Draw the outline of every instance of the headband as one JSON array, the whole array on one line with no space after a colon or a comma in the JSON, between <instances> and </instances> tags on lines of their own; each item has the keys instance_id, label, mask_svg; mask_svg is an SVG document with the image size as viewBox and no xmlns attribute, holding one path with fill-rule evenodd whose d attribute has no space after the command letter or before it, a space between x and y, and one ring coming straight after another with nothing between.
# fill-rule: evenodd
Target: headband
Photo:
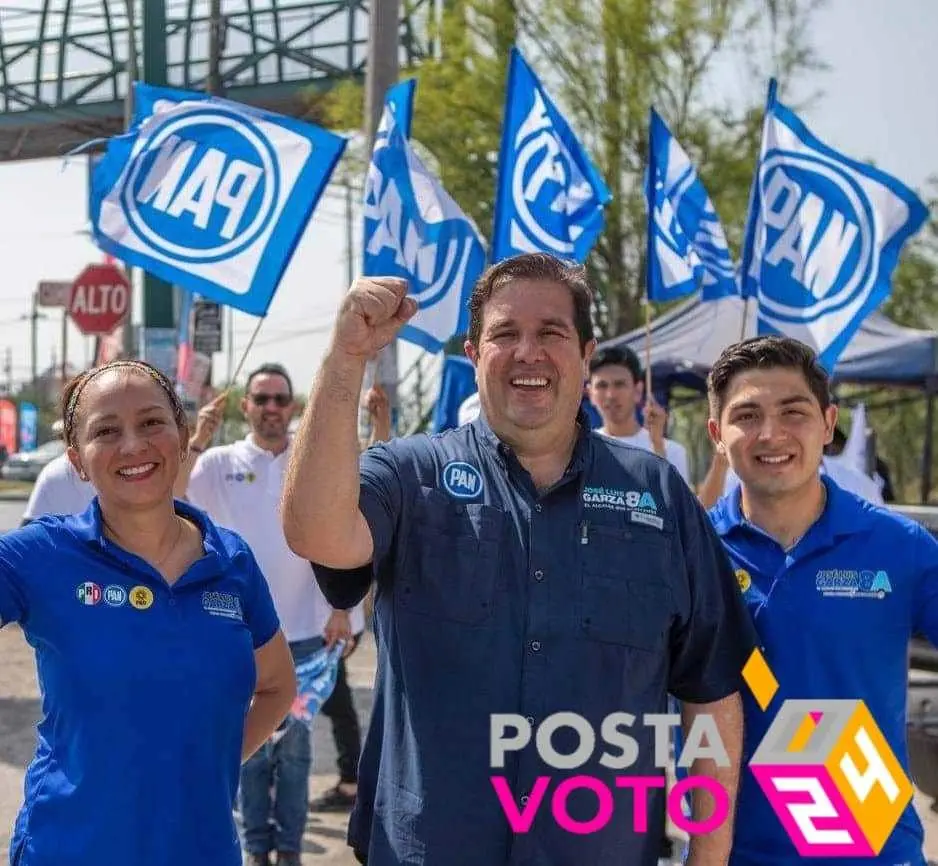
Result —
<instances>
[{"instance_id":1,"label":"headband","mask_svg":"<svg viewBox=\"0 0 938 866\"><path fill-rule=\"evenodd\" d=\"M169 381L163 374L149 365L138 360L130 359L124 359L111 362L88 372L83 380L78 383L72 392L64 415L63 424L66 443L72 444L75 415L77 410L80 395L88 383L100 373L116 369L124 368L136 370L144 373L156 382L168 396L175 415L179 415L181 411L177 396L173 390Z\"/></svg>"}]
</instances>

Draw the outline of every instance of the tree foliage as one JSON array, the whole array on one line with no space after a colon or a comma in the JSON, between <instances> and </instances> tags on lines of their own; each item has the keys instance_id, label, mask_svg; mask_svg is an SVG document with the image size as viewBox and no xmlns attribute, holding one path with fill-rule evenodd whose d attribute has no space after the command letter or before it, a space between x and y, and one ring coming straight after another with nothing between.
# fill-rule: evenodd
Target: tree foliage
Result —
<instances>
[{"instance_id":1,"label":"tree foliage","mask_svg":"<svg viewBox=\"0 0 938 866\"><path fill-rule=\"evenodd\" d=\"M646 218L641 186L646 160L649 108L654 105L695 161L723 219L732 246L738 251L758 142L768 77L774 74L783 86L822 67L805 36L810 16L821 0L502 0L450 0L438 23L439 55L400 73L417 77L413 138L431 154L444 186L487 237L491 233L509 48L517 42L589 151L614 195L606 211L606 228L587 264L608 314L601 323L604 334L619 333L638 324L644 287L642 268ZM361 128L364 100L359 85L348 83L315 98L313 113L333 128ZM735 99L724 98L715 82L729 82Z\"/></svg>"},{"instance_id":2,"label":"tree foliage","mask_svg":"<svg viewBox=\"0 0 938 866\"><path fill-rule=\"evenodd\" d=\"M624 333L643 321L646 216L642 190L650 106L656 108L694 161L721 218L734 256L739 259L750 187L759 144L768 78L777 77L782 98L797 109L805 108L790 97L795 87L815 98L823 88L823 66L809 41L812 16L825 0L447 0L435 34L439 54L400 74L417 78L413 137L449 192L488 238L491 234L505 93L505 74L509 49L516 41L591 154L614 196L606 211L606 227L586 265L601 298L601 332L606 336ZM914 398L897 405L895 392L877 391L859 396L855 388L841 390L846 402L863 395L870 406L869 418L905 499L918 499L924 430L924 401ZM938 327L938 226L934 221L906 250L894 277L892 296L883 311L904 325ZM327 94L311 97L313 116L335 129L360 129L364 101L360 85L347 83ZM703 423L707 409L700 402L686 404L673 413L675 435L687 444L701 475L710 457ZM366 160L361 153L346 166L363 175Z\"/></svg>"}]
</instances>

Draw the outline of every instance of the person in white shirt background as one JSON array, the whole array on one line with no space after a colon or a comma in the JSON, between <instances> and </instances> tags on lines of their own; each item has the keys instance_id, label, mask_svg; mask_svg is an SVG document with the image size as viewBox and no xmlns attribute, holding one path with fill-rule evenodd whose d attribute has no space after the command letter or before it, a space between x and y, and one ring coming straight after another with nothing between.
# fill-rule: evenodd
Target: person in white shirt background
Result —
<instances>
[{"instance_id":1,"label":"person in white shirt background","mask_svg":"<svg viewBox=\"0 0 938 866\"><path fill-rule=\"evenodd\" d=\"M644 376L640 362L635 352L626 347L611 347L597 350L590 360L587 392L590 400L602 417L603 425L596 432L659 455L672 464L687 483L691 483L686 448L665 436L667 412L649 394L643 409L644 427L639 421L637 411L644 396Z\"/></svg>"},{"instance_id":2,"label":"person in white shirt background","mask_svg":"<svg viewBox=\"0 0 938 866\"><path fill-rule=\"evenodd\" d=\"M64 452L44 466L37 477L29 497L22 519L22 526L46 514L77 514L83 512L91 502L97 492L90 481L82 480Z\"/></svg>"},{"instance_id":3,"label":"person in white shirt background","mask_svg":"<svg viewBox=\"0 0 938 866\"><path fill-rule=\"evenodd\" d=\"M218 524L236 530L250 546L269 585L274 604L297 664L323 646L346 640L364 631L364 617L361 605L349 611L331 609L321 593L309 563L292 553L285 542L280 516L280 500L291 444L289 425L296 409L291 380L282 365L266 364L253 371L248 378L241 407L251 432L244 440L206 450L197 457L186 488L188 501L207 512ZM246 762L241 773L240 802L245 847L251 866L268 866L275 851L278 866L298 866L309 801L309 775L313 759L309 731L305 723L289 716L282 731ZM200 411L202 440L194 438L190 448L198 453L206 448L221 417L223 404L216 401Z\"/></svg>"}]
</instances>

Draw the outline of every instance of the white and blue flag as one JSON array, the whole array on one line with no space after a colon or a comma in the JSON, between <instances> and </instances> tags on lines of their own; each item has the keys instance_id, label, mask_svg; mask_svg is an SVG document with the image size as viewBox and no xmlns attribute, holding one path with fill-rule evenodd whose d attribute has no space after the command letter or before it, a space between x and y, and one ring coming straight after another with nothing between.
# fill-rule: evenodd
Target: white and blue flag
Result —
<instances>
[{"instance_id":1,"label":"white and blue flag","mask_svg":"<svg viewBox=\"0 0 938 866\"><path fill-rule=\"evenodd\" d=\"M136 84L135 89L135 118L129 132L109 140L106 153L93 169L90 196L92 231L96 244L108 254L204 297L258 316L265 315L285 270L347 142L343 138L310 124L204 94Z\"/></svg>"},{"instance_id":2,"label":"white and blue flag","mask_svg":"<svg viewBox=\"0 0 938 866\"><path fill-rule=\"evenodd\" d=\"M366 180L364 206L364 274L406 278L419 308L416 314L400 331L398 335L430 352L439 352L449 339L468 330L468 302L473 285L485 266L485 247L477 229L415 153L405 133L410 126L414 81L398 83L388 91Z\"/></svg>"},{"instance_id":3,"label":"white and blue flag","mask_svg":"<svg viewBox=\"0 0 938 866\"><path fill-rule=\"evenodd\" d=\"M703 300L708 301L738 293L736 270L721 223L713 205L690 159L656 111L652 108L650 117L648 170L646 177L646 202L648 213L647 295L650 301L667 302L701 290Z\"/></svg>"},{"instance_id":4,"label":"white and blue flag","mask_svg":"<svg viewBox=\"0 0 938 866\"><path fill-rule=\"evenodd\" d=\"M492 261L496 262L522 253L545 252L563 258L584 262L605 225L603 207L611 200L611 195L598 171L566 121L551 100L517 48L511 50L499 166L499 174L492 244Z\"/></svg>"},{"instance_id":5,"label":"white and blue flag","mask_svg":"<svg viewBox=\"0 0 938 866\"><path fill-rule=\"evenodd\" d=\"M825 368L830 372L862 321L889 296L891 276L904 243L921 228L929 212L920 199L899 180L871 166L849 159L818 140L791 110L777 101L775 81L771 82L760 155L754 180L741 271L744 296L758 298L758 332L785 334L813 347Z\"/></svg>"}]
</instances>

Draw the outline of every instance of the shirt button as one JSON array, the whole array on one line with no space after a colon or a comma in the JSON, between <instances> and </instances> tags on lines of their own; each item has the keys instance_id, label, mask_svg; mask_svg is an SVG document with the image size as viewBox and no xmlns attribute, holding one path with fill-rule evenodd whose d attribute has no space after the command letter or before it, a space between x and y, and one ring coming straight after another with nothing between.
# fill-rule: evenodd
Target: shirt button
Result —
<instances>
[{"instance_id":1,"label":"shirt button","mask_svg":"<svg viewBox=\"0 0 938 866\"><path fill-rule=\"evenodd\" d=\"M532 652L539 652L541 648L541 643L537 640L533 640L530 645Z\"/></svg>"},{"instance_id":2,"label":"shirt button","mask_svg":"<svg viewBox=\"0 0 938 866\"><path fill-rule=\"evenodd\" d=\"M539 582L543 580L544 576L544 572L538 568L534 573L535 580Z\"/></svg>"},{"instance_id":3,"label":"shirt button","mask_svg":"<svg viewBox=\"0 0 938 866\"><path fill-rule=\"evenodd\" d=\"M535 511L539 513L543 511L543 507L540 503L536 503L534 507Z\"/></svg>"},{"instance_id":4,"label":"shirt button","mask_svg":"<svg viewBox=\"0 0 938 866\"><path fill-rule=\"evenodd\" d=\"M526 716L526 721L529 725L533 726L535 722L535 720L533 716Z\"/></svg>"},{"instance_id":5,"label":"shirt button","mask_svg":"<svg viewBox=\"0 0 938 866\"><path fill-rule=\"evenodd\" d=\"M526 805L529 799L529 795L525 794L520 797L520 802L522 806Z\"/></svg>"}]
</instances>

